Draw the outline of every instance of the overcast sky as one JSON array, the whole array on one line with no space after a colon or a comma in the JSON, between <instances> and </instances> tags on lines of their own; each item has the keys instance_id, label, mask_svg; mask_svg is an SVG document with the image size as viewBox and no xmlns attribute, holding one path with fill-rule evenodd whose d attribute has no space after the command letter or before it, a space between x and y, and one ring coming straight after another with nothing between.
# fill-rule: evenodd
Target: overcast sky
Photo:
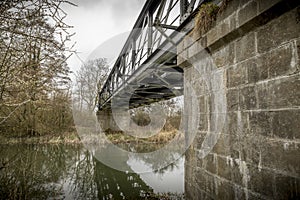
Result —
<instances>
[{"instance_id":1,"label":"overcast sky","mask_svg":"<svg viewBox=\"0 0 300 200\"><path fill-rule=\"evenodd\" d=\"M125 41L127 33L131 30L146 0L70 0L79 6L76 7L72 6L65 6L64 9L68 15L65 21L70 25L74 26L73 31L77 33L72 37L73 41L77 43L75 49L79 52L79 56L84 62L96 48L101 51L109 54L112 53L115 55L119 54L120 49L116 48L115 52L110 52L112 51L110 47L112 43L117 43L121 47ZM76 71L81 64L80 60L76 56L72 56L68 62L72 71ZM108 51L103 51L107 47Z\"/></svg>"}]
</instances>

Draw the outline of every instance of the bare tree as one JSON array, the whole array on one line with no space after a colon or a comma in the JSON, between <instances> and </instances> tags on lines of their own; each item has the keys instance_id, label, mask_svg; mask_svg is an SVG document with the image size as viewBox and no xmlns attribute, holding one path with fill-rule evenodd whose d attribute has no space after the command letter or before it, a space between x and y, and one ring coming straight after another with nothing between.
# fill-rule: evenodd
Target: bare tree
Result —
<instances>
[{"instance_id":1,"label":"bare tree","mask_svg":"<svg viewBox=\"0 0 300 200\"><path fill-rule=\"evenodd\" d=\"M0 1L0 103L0 130L14 130L19 127L21 131L25 131L33 135L37 132L38 126L37 122L39 110L43 109L48 105L53 92L59 90L66 90L70 80L69 75L70 71L66 63L67 58L71 55L71 48L67 47L67 43L72 35L68 31L71 27L64 23L66 13L60 8L63 3L71 4L70 2L62 0L53 1L49 0L41 1L24 1L20 0L12 1Z\"/></svg>"},{"instance_id":2,"label":"bare tree","mask_svg":"<svg viewBox=\"0 0 300 200\"><path fill-rule=\"evenodd\" d=\"M89 60L86 64L82 65L80 69L76 74L76 83L75 88L76 86L75 92L76 100L78 103L81 110L84 108L88 110L89 111L94 111L96 107L98 100L98 93L101 89L106 79L109 72L109 67L108 67L106 59L102 58L100 58L93 60Z\"/></svg>"}]
</instances>

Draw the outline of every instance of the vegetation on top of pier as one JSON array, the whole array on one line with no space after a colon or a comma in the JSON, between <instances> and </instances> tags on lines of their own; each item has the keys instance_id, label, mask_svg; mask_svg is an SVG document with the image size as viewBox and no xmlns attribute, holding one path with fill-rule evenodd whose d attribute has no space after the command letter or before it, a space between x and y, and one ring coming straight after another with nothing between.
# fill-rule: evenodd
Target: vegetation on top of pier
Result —
<instances>
[{"instance_id":1,"label":"vegetation on top of pier","mask_svg":"<svg viewBox=\"0 0 300 200\"><path fill-rule=\"evenodd\" d=\"M208 31L212 26L213 22L215 22L219 9L219 7L213 3L209 2L200 6L199 10L195 18L195 24L194 33L199 33L197 34L202 35Z\"/></svg>"},{"instance_id":2,"label":"vegetation on top of pier","mask_svg":"<svg viewBox=\"0 0 300 200\"><path fill-rule=\"evenodd\" d=\"M220 7L212 2L205 3L201 5L195 18L195 26L192 34L195 34L196 37L204 34L212 28L216 20L218 15L222 13L224 11L228 4L231 0L223 0L220 6Z\"/></svg>"}]
</instances>

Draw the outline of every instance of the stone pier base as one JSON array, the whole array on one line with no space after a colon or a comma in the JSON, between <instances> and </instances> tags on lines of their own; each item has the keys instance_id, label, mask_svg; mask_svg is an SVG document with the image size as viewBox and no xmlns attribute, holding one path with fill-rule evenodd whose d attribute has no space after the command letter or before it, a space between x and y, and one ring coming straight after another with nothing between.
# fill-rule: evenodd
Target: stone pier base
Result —
<instances>
[{"instance_id":1,"label":"stone pier base","mask_svg":"<svg viewBox=\"0 0 300 200\"><path fill-rule=\"evenodd\" d=\"M100 125L102 131L115 132L121 131L121 130L114 119L113 115L111 110L110 109L108 110L98 111L97 114L97 119Z\"/></svg>"}]
</instances>

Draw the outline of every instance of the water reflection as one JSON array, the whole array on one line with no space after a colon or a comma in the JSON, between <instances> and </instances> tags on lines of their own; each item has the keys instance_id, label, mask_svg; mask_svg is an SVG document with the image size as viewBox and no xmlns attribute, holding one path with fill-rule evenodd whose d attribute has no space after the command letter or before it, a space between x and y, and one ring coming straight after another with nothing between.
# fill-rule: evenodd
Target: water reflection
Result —
<instances>
[{"instance_id":1,"label":"water reflection","mask_svg":"<svg viewBox=\"0 0 300 200\"><path fill-rule=\"evenodd\" d=\"M183 193L183 159L165 169L156 172L139 174L117 171L104 165L92 156L89 151L79 146L49 145L2 145L0 148L0 199L113 199L143 199L154 192L170 192ZM128 168L134 171L141 167L149 167L143 158L130 158L127 162Z\"/></svg>"},{"instance_id":2,"label":"water reflection","mask_svg":"<svg viewBox=\"0 0 300 200\"><path fill-rule=\"evenodd\" d=\"M61 177L65 177L67 173L74 155L76 151L70 151L70 149L59 146L43 146L27 145L23 146L17 145L6 145L1 147L1 155L0 157L2 168L0 172L0 195L2 199L26 199L56 197L62 197L62 186L60 183Z\"/></svg>"},{"instance_id":3,"label":"water reflection","mask_svg":"<svg viewBox=\"0 0 300 200\"><path fill-rule=\"evenodd\" d=\"M147 184L151 186L153 189L155 193L169 193L169 192L177 194L182 194L184 191L184 158L181 158L175 163L170 164L168 167L160 169L160 170L153 172L144 173L140 174L141 179ZM149 168L149 172L150 171L150 167L145 161L141 160L137 160L137 158L132 158L128 160L128 162L129 166L135 171L140 171L140 168Z\"/></svg>"}]
</instances>

